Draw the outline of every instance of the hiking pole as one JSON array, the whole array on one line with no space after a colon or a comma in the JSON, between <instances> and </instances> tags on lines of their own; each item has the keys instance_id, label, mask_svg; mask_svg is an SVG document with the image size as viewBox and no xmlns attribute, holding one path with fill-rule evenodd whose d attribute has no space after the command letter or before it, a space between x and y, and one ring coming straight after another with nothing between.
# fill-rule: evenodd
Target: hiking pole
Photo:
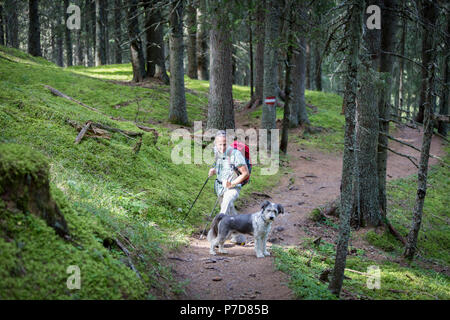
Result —
<instances>
[{"instance_id":1,"label":"hiking pole","mask_svg":"<svg viewBox=\"0 0 450 320\"><path fill-rule=\"evenodd\" d=\"M189 210L183 219L183 222L189 214L194 205L199 197L203 189L207 183L210 177L209 174L205 182L196 198L192 204Z\"/></svg>"},{"instance_id":2,"label":"hiking pole","mask_svg":"<svg viewBox=\"0 0 450 320\"><path fill-rule=\"evenodd\" d=\"M213 214L218 203L220 196L218 196L215 203L214 207L209 217L210 217L210 219ZM205 225L205 226L202 233L201 234L199 239L201 240L202 239L204 234L206 230L206 228L208 224L208 221Z\"/></svg>"}]
</instances>

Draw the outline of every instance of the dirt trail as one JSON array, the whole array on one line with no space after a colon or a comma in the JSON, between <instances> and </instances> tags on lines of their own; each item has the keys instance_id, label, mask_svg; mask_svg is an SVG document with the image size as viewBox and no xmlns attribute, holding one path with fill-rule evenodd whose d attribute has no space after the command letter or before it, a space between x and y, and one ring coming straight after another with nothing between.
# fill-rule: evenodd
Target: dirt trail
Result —
<instances>
[{"instance_id":1,"label":"dirt trail","mask_svg":"<svg viewBox=\"0 0 450 320\"><path fill-rule=\"evenodd\" d=\"M226 243L228 254L213 256L209 255L209 244L206 239L200 240L195 236L190 239L190 245L175 253L170 257L176 278L180 281L189 280L185 294L177 298L189 299L294 299L293 294L287 286L288 278L284 273L275 270L274 257L256 258L254 250L254 243L250 242L244 246L236 246ZM269 250L272 244L287 246L298 246L304 237L320 236L327 241L335 241L337 234L310 221L306 216L312 209L336 198L339 192L342 164L342 158L340 154L327 153L309 149L303 149L294 143L290 143L288 151L292 172L283 176L278 186L267 193L273 202L283 204L287 213L278 217L273 224L268 244ZM405 158L389 153L388 158L388 179L395 179L416 173L417 169ZM395 131L394 136L419 148L421 147L422 133L417 130L404 127ZM240 213L252 213L259 210L259 205L265 198L255 198L246 202L244 208L237 208ZM390 141L389 146L399 152L420 158L419 152L397 142ZM431 153L438 156L444 155L441 138L433 137ZM378 254L373 248L367 251L369 258ZM291 130L290 135L299 135L299 130ZM437 159L430 159L430 164L437 164ZM356 248L362 243L352 243Z\"/></svg>"}]
</instances>

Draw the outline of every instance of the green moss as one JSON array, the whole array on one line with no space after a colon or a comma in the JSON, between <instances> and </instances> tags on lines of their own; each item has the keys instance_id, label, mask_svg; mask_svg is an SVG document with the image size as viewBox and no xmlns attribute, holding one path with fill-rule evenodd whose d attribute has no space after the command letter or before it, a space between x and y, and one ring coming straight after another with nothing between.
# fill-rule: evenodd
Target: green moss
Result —
<instances>
[{"instance_id":1,"label":"green moss","mask_svg":"<svg viewBox=\"0 0 450 320\"><path fill-rule=\"evenodd\" d=\"M324 216L318 208L314 208L309 214L308 216L310 220L317 222L322 221L324 220Z\"/></svg>"},{"instance_id":2,"label":"green moss","mask_svg":"<svg viewBox=\"0 0 450 320\"><path fill-rule=\"evenodd\" d=\"M395 247L393 243L394 243L395 239L391 234L387 232L383 232L382 234L378 234L372 230L370 230L365 234L365 238L368 242L374 246L379 248L387 252L391 252L394 251Z\"/></svg>"},{"instance_id":3,"label":"green moss","mask_svg":"<svg viewBox=\"0 0 450 320\"><path fill-rule=\"evenodd\" d=\"M0 212L1 246L8 252L2 262L8 270L3 273L0 282L5 283L6 297L29 298L151 298L164 296L182 290L173 277L170 269L162 262L164 253L186 243L187 236L204 225L205 216L209 214L215 202L212 179L205 188L187 219L182 220L206 178L209 166L193 164L174 164L171 159L172 148L171 129L164 127L168 114L169 86L149 84L150 88L118 84L108 80L127 80L131 73L130 64L88 68L76 67L62 69L52 64L0 46L0 54L7 58L0 61L0 143L16 153L26 147L37 152L48 162L51 193L67 221L73 243L55 238L54 231L33 218L21 223L24 229L8 223L24 215ZM110 140L84 137L80 144L74 145L77 131L65 121L69 119L81 124L89 120L126 130L138 131L133 122L136 116L139 123L157 129L159 136L155 146L152 133L144 133L142 147L137 155L132 151L137 141L114 132ZM204 120L206 116L208 81L187 82L187 112L190 120ZM11 268L20 270L20 261L13 246L8 239L25 239L28 233L33 233L32 239L41 245L32 246L23 265L26 270L29 264L35 261L27 279L31 286L42 289L29 292L30 287L18 278ZM261 176L261 168L255 165L250 184L243 188L239 202L250 197L253 191L265 189L275 185L280 177L282 170L275 176ZM116 246L109 250L103 248L103 240L117 238L126 243L123 237L129 239L133 262L143 278L142 283L125 263L125 256ZM80 264L82 275L82 291L65 290L66 268L69 263ZM49 85L80 101L101 111L104 115L93 112L75 103L52 95L43 85ZM235 87L236 96L244 101L249 98L248 87ZM30 156L25 156L22 167L37 164L29 160L35 156L30 150ZM44 274L36 275L39 264L47 265ZM51 273L57 273L56 280L47 279ZM110 116L131 121L113 121ZM0 207L3 211L5 207L0 201Z\"/></svg>"},{"instance_id":4,"label":"green moss","mask_svg":"<svg viewBox=\"0 0 450 320\"><path fill-rule=\"evenodd\" d=\"M345 271L346 278L343 283L343 290L351 293L353 299L441 299L446 300L450 298L450 293L448 289L450 282L450 278L444 274L424 269L414 265L403 267L396 263L385 261L380 263L366 258L364 252L360 250L356 255L347 257L346 268L358 272ZM279 247L275 247L275 263L278 269L290 275L289 285L298 299L335 299L335 296L331 295L328 289L328 283L319 281L320 274L325 270L334 268L335 245L322 241L319 246L314 245L311 239L305 239L302 246L297 249L283 249ZM370 266L378 267L380 271L380 289L369 289L367 285L367 274Z\"/></svg>"},{"instance_id":5,"label":"green moss","mask_svg":"<svg viewBox=\"0 0 450 320\"><path fill-rule=\"evenodd\" d=\"M4 180L12 178L15 176L22 176L29 174L38 180L38 175L47 174L48 172L48 160L40 153L35 151L29 147L17 144L4 144L0 143L0 183Z\"/></svg>"}]
</instances>

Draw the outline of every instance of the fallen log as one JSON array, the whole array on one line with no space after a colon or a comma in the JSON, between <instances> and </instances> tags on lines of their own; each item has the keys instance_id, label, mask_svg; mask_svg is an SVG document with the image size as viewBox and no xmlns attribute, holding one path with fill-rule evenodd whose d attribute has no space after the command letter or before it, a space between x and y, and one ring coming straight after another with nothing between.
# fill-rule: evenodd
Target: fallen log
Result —
<instances>
[{"instance_id":1,"label":"fallen log","mask_svg":"<svg viewBox=\"0 0 450 320\"><path fill-rule=\"evenodd\" d=\"M133 137L140 137L144 134L143 133L124 130L112 127L99 123L92 123L92 126L103 129L109 131L119 133L124 135L128 137L128 138Z\"/></svg>"},{"instance_id":2,"label":"fallen log","mask_svg":"<svg viewBox=\"0 0 450 320\"><path fill-rule=\"evenodd\" d=\"M69 96L50 86L46 85L43 86L48 89L51 93L55 95L66 99L74 102L92 111L102 114L98 109L91 107Z\"/></svg>"}]
</instances>

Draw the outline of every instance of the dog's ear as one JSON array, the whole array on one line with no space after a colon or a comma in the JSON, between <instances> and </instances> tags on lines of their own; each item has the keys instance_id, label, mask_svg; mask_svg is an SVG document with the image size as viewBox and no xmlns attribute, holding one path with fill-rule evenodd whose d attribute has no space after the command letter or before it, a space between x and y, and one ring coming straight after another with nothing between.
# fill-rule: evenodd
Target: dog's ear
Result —
<instances>
[{"instance_id":1,"label":"dog's ear","mask_svg":"<svg viewBox=\"0 0 450 320\"><path fill-rule=\"evenodd\" d=\"M261 209L264 210L269 204L270 206L270 201L266 200L261 204Z\"/></svg>"},{"instance_id":2,"label":"dog's ear","mask_svg":"<svg viewBox=\"0 0 450 320\"><path fill-rule=\"evenodd\" d=\"M284 212L284 207L280 204L276 204L277 209L278 213L279 214L283 214Z\"/></svg>"}]
</instances>

